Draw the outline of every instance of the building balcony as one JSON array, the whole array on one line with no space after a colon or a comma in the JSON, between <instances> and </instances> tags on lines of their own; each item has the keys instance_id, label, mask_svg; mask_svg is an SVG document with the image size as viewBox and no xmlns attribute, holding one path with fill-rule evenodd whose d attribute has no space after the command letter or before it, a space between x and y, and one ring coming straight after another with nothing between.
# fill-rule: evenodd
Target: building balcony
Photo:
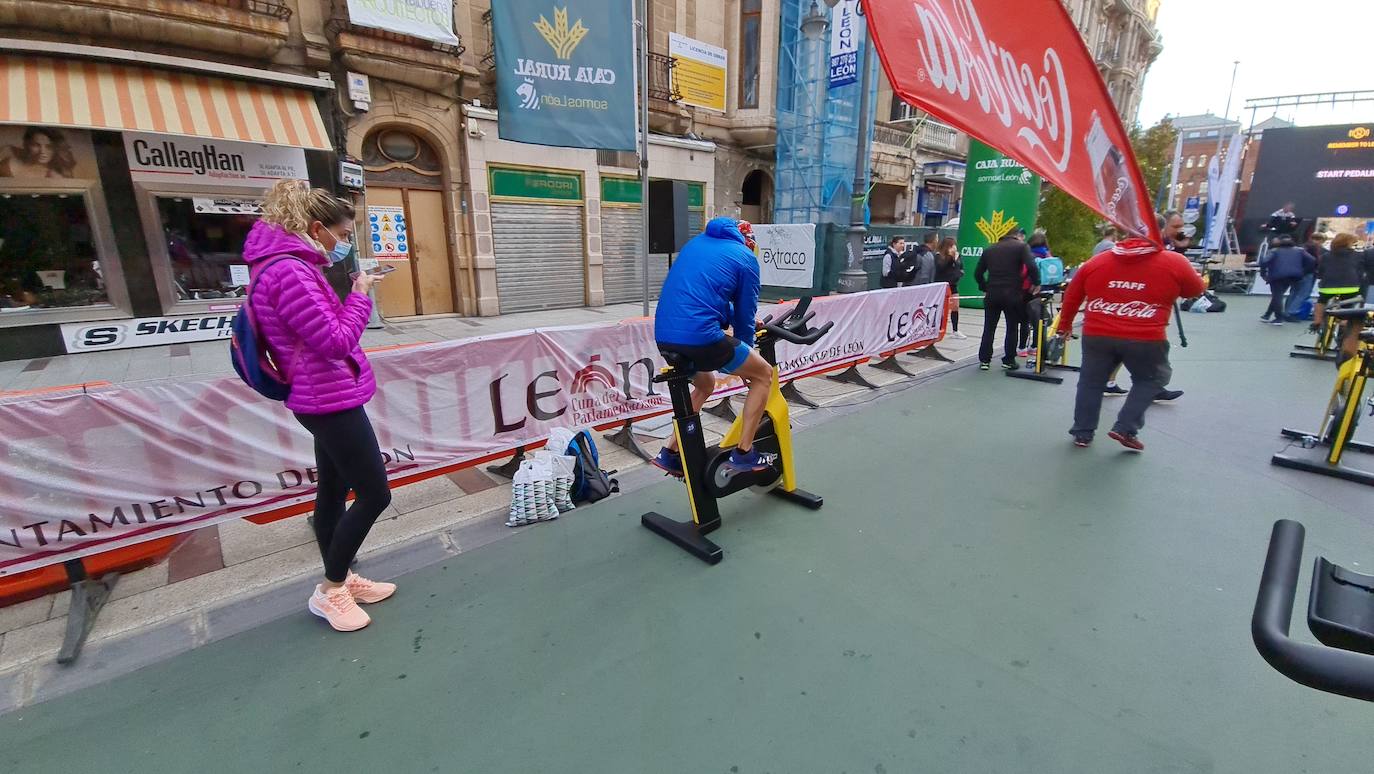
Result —
<instances>
[{"instance_id":1,"label":"building balcony","mask_svg":"<svg viewBox=\"0 0 1374 774\"><path fill-rule=\"evenodd\" d=\"M15 28L98 44L112 44L116 47L150 48L164 51L169 48L218 53L248 59L266 60L274 57L288 40L291 10L283 0L0 0L0 27Z\"/></svg>"},{"instance_id":2,"label":"building balcony","mask_svg":"<svg viewBox=\"0 0 1374 774\"><path fill-rule=\"evenodd\" d=\"M348 70L442 94L451 94L454 86L467 79L462 85L465 94L481 91L477 70L463 67L460 58L465 49L461 44L452 45L354 24L348 19L344 4L337 3L335 16L326 22L325 30L332 47Z\"/></svg>"}]
</instances>

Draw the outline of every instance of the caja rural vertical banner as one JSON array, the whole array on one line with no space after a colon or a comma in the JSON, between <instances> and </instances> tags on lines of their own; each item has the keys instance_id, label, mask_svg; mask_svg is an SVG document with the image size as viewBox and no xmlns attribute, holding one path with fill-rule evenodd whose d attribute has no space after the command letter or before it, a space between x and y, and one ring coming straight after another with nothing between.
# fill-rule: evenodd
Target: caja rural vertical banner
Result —
<instances>
[{"instance_id":1,"label":"caja rural vertical banner","mask_svg":"<svg viewBox=\"0 0 1374 774\"><path fill-rule=\"evenodd\" d=\"M1161 243L1147 191L1121 121L1095 63L1061 0L864 0L865 16L885 71L897 95L1014 158L1128 232Z\"/></svg>"},{"instance_id":2,"label":"caja rural vertical banner","mask_svg":"<svg viewBox=\"0 0 1374 774\"><path fill-rule=\"evenodd\" d=\"M1040 199L1041 179L1030 170L985 144L972 139L969 148L957 243L965 268L965 275L958 288L959 296L980 296L973 271L984 249L1017 228L1032 231ZM973 299L962 305L981 307L981 299Z\"/></svg>"},{"instance_id":3,"label":"caja rural vertical banner","mask_svg":"<svg viewBox=\"0 0 1374 774\"><path fill-rule=\"evenodd\" d=\"M497 76L498 129L501 139L556 146L624 150L636 149L635 45L632 0L500 0L492 4Z\"/></svg>"}]
</instances>

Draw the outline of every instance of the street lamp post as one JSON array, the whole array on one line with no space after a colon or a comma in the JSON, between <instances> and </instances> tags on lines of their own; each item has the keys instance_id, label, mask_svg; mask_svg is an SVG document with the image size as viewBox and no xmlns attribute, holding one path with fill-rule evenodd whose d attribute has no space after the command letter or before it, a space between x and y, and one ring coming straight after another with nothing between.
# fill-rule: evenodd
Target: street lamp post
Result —
<instances>
[{"instance_id":1,"label":"street lamp post","mask_svg":"<svg viewBox=\"0 0 1374 774\"><path fill-rule=\"evenodd\" d=\"M864 206L868 181L868 149L866 141L872 120L869 114L869 95L872 76L871 60L872 46L866 34L862 59L861 88L858 110L858 130L855 164L847 245L846 265L839 275L837 289L841 294L868 290L868 277L863 268L863 249L866 230L864 214Z\"/></svg>"}]
</instances>

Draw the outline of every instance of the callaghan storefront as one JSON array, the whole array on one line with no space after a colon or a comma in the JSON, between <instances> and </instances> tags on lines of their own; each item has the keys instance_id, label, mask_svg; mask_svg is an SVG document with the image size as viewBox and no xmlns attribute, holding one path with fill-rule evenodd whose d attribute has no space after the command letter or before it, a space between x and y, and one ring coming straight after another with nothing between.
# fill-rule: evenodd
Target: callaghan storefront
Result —
<instances>
[{"instance_id":1,"label":"callaghan storefront","mask_svg":"<svg viewBox=\"0 0 1374 774\"><path fill-rule=\"evenodd\" d=\"M333 88L329 81L179 60L166 68L116 59L67 58L0 54L0 282L0 360L225 338L248 278L240 253L244 237L257 216L263 190L284 177L332 188L337 166L330 141L316 99Z\"/></svg>"}]
</instances>

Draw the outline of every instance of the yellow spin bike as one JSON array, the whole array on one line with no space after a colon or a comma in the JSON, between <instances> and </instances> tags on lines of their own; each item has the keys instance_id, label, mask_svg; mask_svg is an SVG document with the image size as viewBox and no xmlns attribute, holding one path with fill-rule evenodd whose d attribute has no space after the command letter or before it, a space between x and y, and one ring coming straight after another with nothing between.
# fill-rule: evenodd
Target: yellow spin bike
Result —
<instances>
[{"instance_id":1,"label":"yellow spin bike","mask_svg":"<svg viewBox=\"0 0 1374 774\"><path fill-rule=\"evenodd\" d=\"M1304 448L1326 447L1326 453L1320 462L1302 456L1285 453L1276 454L1270 459L1273 465L1330 476L1374 487L1374 472L1351 467L1341 463L1346 451L1374 454L1374 444L1355 441L1353 437L1366 404L1374 416L1374 398L1365 401L1365 392L1369 379L1374 376L1374 331L1368 327L1374 320L1374 306L1362 305L1357 307L1339 306L1327 310L1327 315L1340 320L1343 324L1360 326L1358 355L1349 358L1339 366L1335 385L1325 411L1320 429L1316 433L1285 428L1280 433L1285 437L1299 441Z\"/></svg>"}]
</instances>

